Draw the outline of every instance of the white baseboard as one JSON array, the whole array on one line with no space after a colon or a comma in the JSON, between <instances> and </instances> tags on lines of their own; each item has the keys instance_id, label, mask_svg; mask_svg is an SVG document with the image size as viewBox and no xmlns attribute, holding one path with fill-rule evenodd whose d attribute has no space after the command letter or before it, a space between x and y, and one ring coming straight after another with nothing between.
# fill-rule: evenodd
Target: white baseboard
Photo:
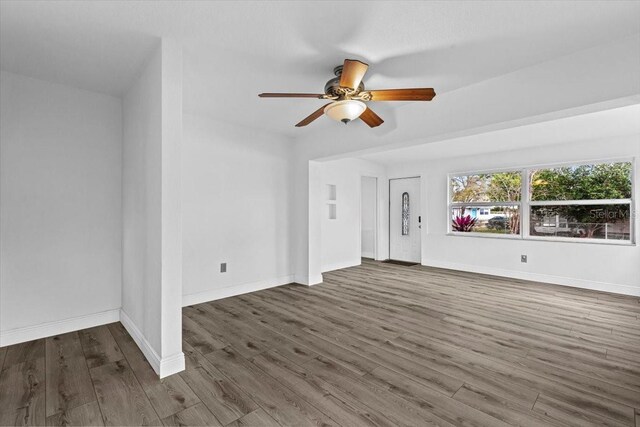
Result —
<instances>
[{"instance_id":1,"label":"white baseboard","mask_svg":"<svg viewBox=\"0 0 640 427\"><path fill-rule=\"evenodd\" d=\"M161 379L166 377L180 372L185 370L185 357L183 352L179 352L171 356L166 357L161 360L160 365L160 371L159 376Z\"/></svg>"},{"instance_id":2,"label":"white baseboard","mask_svg":"<svg viewBox=\"0 0 640 427\"><path fill-rule=\"evenodd\" d=\"M294 282L297 284L309 286L320 284L323 282L323 278L322 274L317 274L319 275L305 276L295 276L295 278Z\"/></svg>"},{"instance_id":3,"label":"white baseboard","mask_svg":"<svg viewBox=\"0 0 640 427\"><path fill-rule=\"evenodd\" d=\"M372 252L362 252L361 257L364 258L375 259L375 254Z\"/></svg>"},{"instance_id":4,"label":"white baseboard","mask_svg":"<svg viewBox=\"0 0 640 427\"><path fill-rule=\"evenodd\" d=\"M439 261L427 260L422 262L422 265L428 266L491 275L510 278L533 281L572 287L601 291L640 297L640 288L627 285L609 283L542 274L510 270L447 262Z\"/></svg>"},{"instance_id":5,"label":"white baseboard","mask_svg":"<svg viewBox=\"0 0 640 427\"><path fill-rule=\"evenodd\" d=\"M322 271L323 273L326 272L342 269L361 265L361 258L356 259L358 260L352 260L352 261L336 263L323 266Z\"/></svg>"},{"instance_id":6,"label":"white baseboard","mask_svg":"<svg viewBox=\"0 0 640 427\"><path fill-rule=\"evenodd\" d=\"M183 295L182 302L182 307L221 299L257 291L287 284L292 283L294 280L293 276L289 275L278 278L229 286L221 288L187 295Z\"/></svg>"},{"instance_id":7,"label":"white baseboard","mask_svg":"<svg viewBox=\"0 0 640 427\"><path fill-rule=\"evenodd\" d=\"M57 321L49 322L33 326L18 328L0 332L0 347L2 347L33 340L57 335L106 324L116 322L120 320L119 309L115 309L106 311Z\"/></svg>"},{"instance_id":8,"label":"white baseboard","mask_svg":"<svg viewBox=\"0 0 640 427\"><path fill-rule=\"evenodd\" d=\"M142 332L127 314L122 310L120 310L120 321L141 350L156 373L162 378L179 372L185 369L184 353L180 352L164 358L161 358L146 339Z\"/></svg>"}]
</instances>

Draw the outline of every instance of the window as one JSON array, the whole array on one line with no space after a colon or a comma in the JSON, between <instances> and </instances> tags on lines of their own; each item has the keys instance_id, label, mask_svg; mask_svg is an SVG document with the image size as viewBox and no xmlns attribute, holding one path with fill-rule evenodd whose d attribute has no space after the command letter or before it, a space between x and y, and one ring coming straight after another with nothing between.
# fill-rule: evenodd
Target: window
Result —
<instances>
[{"instance_id":1,"label":"window","mask_svg":"<svg viewBox=\"0 0 640 427\"><path fill-rule=\"evenodd\" d=\"M520 235L520 214L522 178L522 171L508 171L492 173L461 175L451 176L451 195L450 214L452 223L451 228L452 232L468 232L510 235Z\"/></svg>"},{"instance_id":2,"label":"window","mask_svg":"<svg viewBox=\"0 0 640 427\"><path fill-rule=\"evenodd\" d=\"M632 167L631 162L586 164L529 170L530 235L538 237L557 237L631 241Z\"/></svg>"},{"instance_id":3,"label":"window","mask_svg":"<svg viewBox=\"0 0 640 427\"><path fill-rule=\"evenodd\" d=\"M504 237L578 241L628 243L633 242L633 180L633 165L631 161L597 162L582 164L481 173L450 175L450 198L449 202L450 232L454 234L489 235Z\"/></svg>"}]
</instances>

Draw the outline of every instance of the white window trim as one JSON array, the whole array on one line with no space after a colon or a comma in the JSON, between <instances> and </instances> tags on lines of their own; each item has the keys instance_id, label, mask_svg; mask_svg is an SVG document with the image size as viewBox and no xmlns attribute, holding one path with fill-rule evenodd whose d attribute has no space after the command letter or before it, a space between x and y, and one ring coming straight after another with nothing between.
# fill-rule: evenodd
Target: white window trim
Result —
<instances>
[{"instance_id":1,"label":"white window trim","mask_svg":"<svg viewBox=\"0 0 640 427\"><path fill-rule=\"evenodd\" d=\"M596 200L572 200L540 201L529 201L529 206L542 206L575 205L603 205L626 204L631 204L633 199L598 199Z\"/></svg>"},{"instance_id":2,"label":"white window trim","mask_svg":"<svg viewBox=\"0 0 640 427\"><path fill-rule=\"evenodd\" d=\"M615 158L611 159L581 160L581 161L534 165L466 172L447 173L447 184L448 188L447 195L447 236L475 237L499 239L524 240L547 242L558 242L588 244L597 244L627 246L636 246L636 227L635 220L637 202L634 198L636 186L636 165L635 158ZM631 162L631 176L632 198L628 199L618 199L551 201L531 201L529 189L529 175L532 170L585 165L593 165L607 163L620 163L623 162ZM613 205L615 204L628 204L630 211L630 240L610 240L583 238L534 236L530 235L530 207L535 206L583 205ZM467 175L490 174L521 171L522 176L521 183L521 196L519 202L452 202L452 177ZM456 232L452 230L451 213L452 209L460 206L484 207L489 206L518 206L521 217L519 234L498 234L475 232Z\"/></svg>"}]
</instances>

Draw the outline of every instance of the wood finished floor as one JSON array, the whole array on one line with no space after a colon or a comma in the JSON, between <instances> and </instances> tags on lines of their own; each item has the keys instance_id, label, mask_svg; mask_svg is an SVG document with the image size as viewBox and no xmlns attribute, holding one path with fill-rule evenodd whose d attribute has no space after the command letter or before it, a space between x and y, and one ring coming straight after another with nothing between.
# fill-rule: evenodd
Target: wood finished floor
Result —
<instances>
[{"instance_id":1,"label":"wood finished floor","mask_svg":"<svg viewBox=\"0 0 640 427\"><path fill-rule=\"evenodd\" d=\"M362 266L325 274L325 283L311 288L290 285L183 309L183 339L187 370L160 381L121 324L116 323L0 349L0 425L198 425L227 426L380 425L472 425L495 426L505 425L640 426L640 298L416 266L408 267L365 261Z\"/></svg>"}]
</instances>

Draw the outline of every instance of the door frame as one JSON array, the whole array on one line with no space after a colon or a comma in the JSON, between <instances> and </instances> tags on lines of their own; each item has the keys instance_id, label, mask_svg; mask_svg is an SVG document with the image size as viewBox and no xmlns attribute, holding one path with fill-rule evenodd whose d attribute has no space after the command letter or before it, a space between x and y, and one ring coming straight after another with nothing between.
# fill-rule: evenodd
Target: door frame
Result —
<instances>
[{"instance_id":1,"label":"door frame","mask_svg":"<svg viewBox=\"0 0 640 427\"><path fill-rule=\"evenodd\" d=\"M375 180L375 192L374 215L375 216L374 223L375 223L374 230L374 255L373 259L378 261L379 249L378 241L379 225L380 225L379 220L379 177L371 175L363 174L359 176L360 180L359 187L359 207L360 205L359 213L359 238L360 236L359 246L360 258L362 258L362 188L363 178L370 178Z\"/></svg>"},{"instance_id":2,"label":"door frame","mask_svg":"<svg viewBox=\"0 0 640 427\"><path fill-rule=\"evenodd\" d=\"M391 225L391 181L397 180L408 179L413 179L418 178L420 186L420 204L422 204L422 179L421 175L417 175L413 176L402 177L392 178L388 178L388 220L388 259L391 260ZM421 257L422 255L422 230L420 227L420 241Z\"/></svg>"}]
</instances>

